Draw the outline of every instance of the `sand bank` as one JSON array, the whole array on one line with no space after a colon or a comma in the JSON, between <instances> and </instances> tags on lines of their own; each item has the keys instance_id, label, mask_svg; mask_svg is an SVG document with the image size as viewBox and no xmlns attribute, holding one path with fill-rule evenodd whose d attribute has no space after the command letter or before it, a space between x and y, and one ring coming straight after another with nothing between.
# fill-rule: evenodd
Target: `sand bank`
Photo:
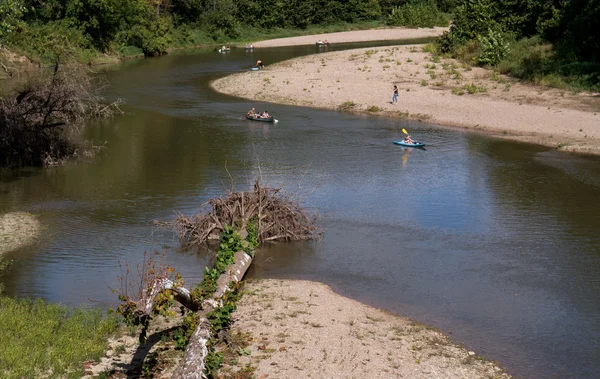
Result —
<instances>
[{"instance_id":1,"label":"sand bank","mask_svg":"<svg viewBox=\"0 0 600 379\"><path fill-rule=\"evenodd\" d=\"M409 45L316 54L278 63L258 72L244 72L216 80L211 85L219 92L261 101L367 113L393 117L417 119L428 123L466 128L470 130L486 132L496 136L554 147L562 150L596 154L600 154L600 94L576 93L544 87L521 84L515 80L486 69L464 66L453 59L437 58L424 51L422 45ZM400 88L399 103L391 104L393 84ZM285 115L275 115L280 119L285 119Z\"/></svg>"},{"instance_id":2,"label":"sand bank","mask_svg":"<svg viewBox=\"0 0 600 379\"><path fill-rule=\"evenodd\" d=\"M220 370L225 376L249 365L255 368L254 377L261 378L460 378L511 378L501 368L469 351L455 345L442 333L412 321L366 305L335 293L326 285L314 282L296 280L260 280L246 283L245 294L238 304L231 334L250 332L245 350L250 354L239 356L236 366L228 365Z\"/></svg>"},{"instance_id":3,"label":"sand bank","mask_svg":"<svg viewBox=\"0 0 600 379\"><path fill-rule=\"evenodd\" d=\"M407 39L419 39L439 36L449 28L436 27L434 28L390 28L367 30L361 30L313 35L283 38L267 40L254 43L253 46L258 48L263 47L275 47L305 45L313 45L319 40L326 40L330 43L365 42L370 41L396 40Z\"/></svg>"},{"instance_id":4,"label":"sand bank","mask_svg":"<svg viewBox=\"0 0 600 379\"><path fill-rule=\"evenodd\" d=\"M40 229L40 225L36 217L28 213L22 212L14 212L0 215L0 254L8 252L22 247L34 241L38 236Z\"/></svg>"},{"instance_id":5,"label":"sand bank","mask_svg":"<svg viewBox=\"0 0 600 379\"><path fill-rule=\"evenodd\" d=\"M225 353L225 362L214 377L219 378L371 378L476 379L482 378L511 379L510 375L496 364L452 343L443 333L405 318L363 304L335 293L325 284L299 280L253 280L244 283L244 293L232 318L233 322L229 333L229 348L219 342L216 349ZM86 379L105 373L114 378L136 377L145 372L155 378L170 378L182 358L183 352L175 349L169 334L174 331L173 327L181 322L181 318L166 320L160 316L152 321L147 344L139 345L135 333L126 333L110 340L110 348L100 362L86 362Z\"/></svg>"}]
</instances>

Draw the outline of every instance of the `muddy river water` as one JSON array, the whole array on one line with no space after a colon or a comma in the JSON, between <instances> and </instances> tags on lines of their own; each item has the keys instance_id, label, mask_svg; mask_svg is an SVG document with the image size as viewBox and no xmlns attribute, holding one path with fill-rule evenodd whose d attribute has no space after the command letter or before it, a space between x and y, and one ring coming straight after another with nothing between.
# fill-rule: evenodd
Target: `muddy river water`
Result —
<instances>
[{"instance_id":1,"label":"muddy river water","mask_svg":"<svg viewBox=\"0 0 600 379\"><path fill-rule=\"evenodd\" d=\"M261 248L249 274L253 277L305 278L325 282L339 293L434 326L450 334L454 340L505 366L509 372L524 378L600 378L600 158L562 153L547 148L494 139L416 122L246 101L213 92L208 85L212 79L249 68L258 57L268 63L316 52L313 46L255 50L247 54L242 48L223 55L210 50L194 50L160 58L127 62L106 72L111 85L107 97L125 99L125 114L109 121L90 124L85 130L86 137L107 146L97 160L41 170L35 169L0 174L0 212L20 210L38 214L44 229L39 243L7 255L16 261L5 282L8 295L33 296L75 305L114 306L117 300L110 287L116 288L120 262L140 263L144 252L165 252L167 260L191 283L198 279L209 261L207 252L181 251L171 233L153 228L152 220L170 220L178 213L193 214L204 201L232 187L245 190L262 170L263 182L295 191L306 206L319 213L324 236L317 242L267 245ZM431 144L426 150L410 150L391 144L402 136L401 128L409 129L413 137ZM248 121L240 117L251 107L269 111L279 122L272 125Z\"/></svg>"}]
</instances>

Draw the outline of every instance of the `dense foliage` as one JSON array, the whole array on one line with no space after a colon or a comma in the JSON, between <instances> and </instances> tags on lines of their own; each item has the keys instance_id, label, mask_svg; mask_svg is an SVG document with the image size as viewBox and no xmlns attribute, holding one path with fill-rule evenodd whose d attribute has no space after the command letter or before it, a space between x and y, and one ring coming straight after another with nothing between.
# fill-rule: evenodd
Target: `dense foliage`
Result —
<instances>
[{"instance_id":1,"label":"dense foliage","mask_svg":"<svg viewBox=\"0 0 600 379\"><path fill-rule=\"evenodd\" d=\"M446 33L439 41L441 52L450 53L458 58L469 59L478 64L496 66L502 71L530 80L555 84L563 87L568 83L584 88L597 89L600 85L600 28L594 25L594 20L600 20L600 0L551 0L542 2L535 0L458 0L453 12L454 16L450 33Z\"/></svg>"}]
</instances>

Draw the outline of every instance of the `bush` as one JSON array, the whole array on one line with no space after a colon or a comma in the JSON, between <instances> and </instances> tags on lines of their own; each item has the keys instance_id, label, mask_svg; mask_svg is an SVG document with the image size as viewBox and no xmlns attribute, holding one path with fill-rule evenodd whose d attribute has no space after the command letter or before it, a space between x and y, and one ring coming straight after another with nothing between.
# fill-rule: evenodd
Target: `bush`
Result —
<instances>
[{"instance_id":1,"label":"bush","mask_svg":"<svg viewBox=\"0 0 600 379\"><path fill-rule=\"evenodd\" d=\"M449 21L446 15L438 9L434 0L412 0L401 6L392 8L390 15L387 18L387 24L395 26L422 27L447 26Z\"/></svg>"},{"instance_id":2,"label":"bush","mask_svg":"<svg viewBox=\"0 0 600 379\"><path fill-rule=\"evenodd\" d=\"M484 36L478 35L478 41L480 45L480 50L479 54L476 58L478 64L485 66L493 66L500 62L500 60L504 58L508 52L508 43L505 43L504 39L500 33L489 28L487 35Z\"/></svg>"},{"instance_id":3,"label":"bush","mask_svg":"<svg viewBox=\"0 0 600 379\"><path fill-rule=\"evenodd\" d=\"M87 117L109 114L113 108L99 103L101 99L94 89L94 78L90 77L82 68L63 70L57 63L52 71L33 78L22 88L16 92L14 96L0 99L0 166L39 166L56 162L73 155L77 146L69 137L69 133L76 130L73 125Z\"/></svg>"},{"instance_id":4,"label":"bush","mask_svg":"<svg viewBox=\"0 0 600 379\"><path fill-rule=\"evenodd\" d=\"M95 54L91 39L81 28L76 28L70 20L60 20L51 22L44 24L36 24L24 25L18 34L14 33L9 36L7 40L11 46L19 46L29 55L38 58L44 63L55 62L58 56L62 60L73 59L87 64Z\"/></svg>"}]
</instances>

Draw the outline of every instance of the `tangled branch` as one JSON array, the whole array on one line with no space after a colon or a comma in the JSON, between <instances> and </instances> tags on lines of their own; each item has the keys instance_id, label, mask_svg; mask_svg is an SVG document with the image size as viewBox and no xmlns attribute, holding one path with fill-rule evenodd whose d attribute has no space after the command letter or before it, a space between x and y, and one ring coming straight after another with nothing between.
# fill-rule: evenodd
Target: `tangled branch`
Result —
<instances>
[{"instance_id":1,"label":"tangled branch","mask_svg":"<svg viewBox=\"0 0 600 379\"><path fill-rule=\"evenodd\" d=\"M301 207L293 195L280 188L264 187L258 179L254 185L253 191L243 192L231 192L226 196L212 199L202 205L202 212L192 217L186 217L181 214L174 220L174 225L179 238L189 246L195 246L203 244L209 240L216 239L223 230L225 225L234 225L251 220L255 222L257 229L257 237L259 242L272 241L290 241L307 240L315 237L320 231L315 222L315 218L306 213Z\"/></svg>"}]
</instances>

